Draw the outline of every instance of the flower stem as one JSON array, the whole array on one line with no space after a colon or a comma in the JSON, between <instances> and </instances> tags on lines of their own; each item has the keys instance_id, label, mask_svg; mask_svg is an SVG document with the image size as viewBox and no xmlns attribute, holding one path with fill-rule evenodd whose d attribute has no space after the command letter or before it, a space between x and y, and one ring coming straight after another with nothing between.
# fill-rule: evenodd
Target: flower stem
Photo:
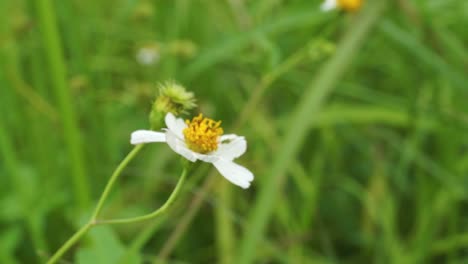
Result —
<instances>
[{"instance_id":1,"label":"flower stem","mask_svg":"<svg viewBox=\"0 0 468 264\"><path fill-rule=\"evenodd\" d=\"M75 233L71 238L67 240L53 256L48 260L47 264L52 264L57 262L68 249L74 245L82 236L86 234L88 230L92 227L93 223L88 223Z\"/></svg>"},{"instance_id":2,"label":"flower stem","mask_svg":"<svg viewBox=\"0 0 468 264\"><path fill-rule=\"evenodd\" d=\"M88 223L80 229L68 240L61 246L49 260L46 264L52 264L57 262L82 236L86 234L89 229L96 224L96 219L98 215L102 209L103 205L111 190L116 180L123 170L128 164L136 155L141 149L145 145L141 144L134 147L132 151L128 154L115 170L108 182L100 198L92 216Z\"/></svg>"},{"instance_id":3,"label":"flower stem","mask_svg":"<svg viewBox=\"0 0 468 264\"><path fill-rule=\"evenodd\" d=\"M141 149L144 145L145 144L141 144L134 147L134 148L125 158L118 166L112 175L107 184L100 198L92 216L90 221L94 223L96 219L102 209L103 205L109 194L115 182L122 171Z\"/></svg>"},{"instance_id":4,"label":"flower stem","mask_svg":"<svg viewBox=\"0 0 468 264\"><path fill-rule=\"evenodd\" d=\"M86 174L85 161L78 126L78 119L68 85L68 77L61 40L59 32L59 25L56 17L55 6L51 0L30 1L35 3L35 8L37 12L38 22L38 28L42 35L45 54L45 58L48 64L48 70L51 77L50 81L58 104L57 107L60 113L61 121L63 128L63 134L67 151L70 159L71 172L74 190L75 199L80 210L85 210L90 204L90 187Z\"/></svg>"},{"instance_id":5,"label":"flower stem","mask_svg":"<svg viewBox=\"0 0 468 264\"><path fill-rule=\"evenodd\" d=\"M175 188L171 194L168 199L160 208L153 212L152 213L141 216L129 218L119 219L103 220L99 221L95 221L94 224L98 225L107 224L122 224L131 223L148 220L156 217L165 212L175 200L178 195L185 180L188 170L189 169L185 168L184 169L181 175Z\"/></svg>"}]
</instances>

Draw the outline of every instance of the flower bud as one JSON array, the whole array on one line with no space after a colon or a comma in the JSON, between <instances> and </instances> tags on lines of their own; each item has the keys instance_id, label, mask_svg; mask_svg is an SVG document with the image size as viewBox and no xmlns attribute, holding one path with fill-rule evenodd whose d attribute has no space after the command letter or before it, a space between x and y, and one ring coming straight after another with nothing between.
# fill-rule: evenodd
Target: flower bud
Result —
<instances>
[{"instance_id":1,"label":"flower bud","mask_svg":"<svg viewBox=\"0 0 468 264\"><path fill-rule=\"evenodd\" d=\"M176 116L189 113L187 112L192 109L196 107L195 98L193 92L189 92L182 86L174 82L168 82L159 85L159 94L153 104L149 119L152 130L158 130L164 126L164 118L167 113L170 112Z\"/></svg>"}]
</instances>

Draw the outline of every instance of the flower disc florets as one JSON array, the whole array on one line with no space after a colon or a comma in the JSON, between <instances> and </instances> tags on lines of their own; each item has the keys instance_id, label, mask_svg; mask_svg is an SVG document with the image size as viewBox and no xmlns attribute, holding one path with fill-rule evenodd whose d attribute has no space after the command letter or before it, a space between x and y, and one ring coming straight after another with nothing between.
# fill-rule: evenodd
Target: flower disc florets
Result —
<instances>
[{"instance_id":1,"label":"flower disc florets","mask_svg":"<svg viewBox=\"0 0 468 264\"><path fill-rule=\"evenodd\" d=\"M200 114L191 120L186 120L187 127L183 131L185 141L188 147L192 150L196 152L204 154L217 150L219 142L219 137L223 134L223 130L220 126L222 121L215 121L211 119L204 117Z\"/></svg>"},{"instance_id":2,"label":"flower disc florets","mask_svg":"<svg viewBox=\"0 0 468 264\"><path fill-rule=\"evenodd\" d=\"M363 1L361 0L338 0L338 5L343 9L347 11L354 11L358 10L361 6Z\"/></svg>"}]
</instances>

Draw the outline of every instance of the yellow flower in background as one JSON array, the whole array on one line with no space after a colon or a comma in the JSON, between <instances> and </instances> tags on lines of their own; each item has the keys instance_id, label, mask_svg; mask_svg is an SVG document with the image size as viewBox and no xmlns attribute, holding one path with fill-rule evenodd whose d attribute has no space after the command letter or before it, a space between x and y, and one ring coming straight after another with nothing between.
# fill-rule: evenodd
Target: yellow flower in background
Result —
<instances>
[{"instance_id":1,"label":"yellow flower in background","mask_svg":"<svg viewBox=\"0 0 468 264\"><path fill-rule=\"evenodd\" d=\"M326 0L321 4L321 9L324 11L328 11L336 9L340 9L351 12L356 11L360 9L363 3L363 0Z\"/></svg>"},{"instance_id":2,"label":"yellow flower in background","mask_svg":"<svg viewBox=\"0 0 468 264\"><path fill-rule=\"evenodd\" d=\"M204 117L201 114L191 120L184 122L182 118L177 118L170 112L165 115L165 121L167 128L162 129L165 132L159 132L148 130L137 130L132 133L130 142L135 145L139 144L155 142L166 142L172 150L192 162L199 160L213 164L223 177L232 183L245 189L249 187L254 178L253 173L246 168L232 161L246 152L247 147L247 143L244 137L233 134L223 135L223 130L220 126L221 122Z\"/></svg>"}]
</instances>

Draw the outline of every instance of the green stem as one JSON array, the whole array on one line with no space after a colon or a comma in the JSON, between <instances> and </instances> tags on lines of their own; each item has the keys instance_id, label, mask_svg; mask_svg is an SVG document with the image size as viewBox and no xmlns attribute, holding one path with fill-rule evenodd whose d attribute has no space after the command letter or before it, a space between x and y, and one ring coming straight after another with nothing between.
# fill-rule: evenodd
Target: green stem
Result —
<instances>
[{"instance_id":1,"label":"green stem","mask_svg":"<svg viewBox=\"0 0 468 264\"><path fill-rule=\"evenodd\" d=\"M79 131L77 115L73 106L73 102L67 82L67 71L60 39L59 31L54 8L55 7L51 0L39 0L34 1L38 19L39 29L42 35L45 54L51 78L51 83L57 100L58 106L61 116L61 122L63 126L64 138L70 161L74 191L78 207L83 211L90 205L90 188L88 180L86 176L85 160Z\"/></svg>"},{"instance_id":2,"label":"green stem","mask_svg":"<svg viewBox=\"0 0 468 264\"><path fill-rule=\"evenodd\" d=\"M148 220L156 217L164 213L172 204L175 200L178 195L185 180L188 170L189 169L185 168L184 169L175 188L168 199L160 208L153 212L149 214L141 216L129 218L122 219L104 220L93 222L97 225L106 224L122 224L131 223Z\"/></svg>"},{"instance_id":3,"label":"green stem","mask_svg":"<svg viewBox=\"0 0 468 264\"><path fill-rule=\"evenodd\" d=\"M76 243L82 236L86 234L88 230L92 227L93 224L89 223L88 223L75 233L66 243L62 245L58 251L51 257L47 263L48 264L52 264L57 262L68 249Z\"/></svg>"},{"instance_id":4,"label":"green stem","mask_svg":"<svg viewBox=\"0 0 468 264\"><path fill-rule=\"evenodd\" d=\"M136 155L141 149L145 145L141 144L134 147L133 149L124 159L118 166L112 175L107 184L99 200L95 210L89 222L74 234L66 243L62 245L59 249L49 260L46 264L52 264L57 262L82 236L86 234L89 229L96 224L96 218L100 212L106 199L108 196L116 180L123 170L128 164Z\"/></svg>"},{"instance_id":5,"label":"green stem","mask_svg":"<svg viewBox=\"0 0 468 264\"><path fill-rule=\"evenodd\" d=\"M141 149L144 145L145 144L136 145L133 149L118 166L112 175L107 184L99 200L97 205L91 218L91 222L95 222L96 219L98 215L102 209L103 205L109 194L116 180L123 170L128 164L136 155Z\"/></svg>"},{"instance_id":6,"label":"green stem","mask_svg":"<svg viewBox=\"0 0 468 264\"><path fill-rule=\"evenodd\" d=\"M165 212L174 201L180 191L189 169L185 167L179 180L174 190L166 202L158 209L152 213L137 217L125 219L107 220L98 221L96 220L102 208L104 203L110 192L116 180L123 170L141 149L145 145L137 145L125 158L118 166L112 175L107 184L99 200L95 210L89 222L79 230L64 244L58 250L49 260L46 264L51 264L55 263L84 235L85 235L90 228L96 225L108 224L131 223L150 219L156 217Z\"/></svg>"}]
</instances>

